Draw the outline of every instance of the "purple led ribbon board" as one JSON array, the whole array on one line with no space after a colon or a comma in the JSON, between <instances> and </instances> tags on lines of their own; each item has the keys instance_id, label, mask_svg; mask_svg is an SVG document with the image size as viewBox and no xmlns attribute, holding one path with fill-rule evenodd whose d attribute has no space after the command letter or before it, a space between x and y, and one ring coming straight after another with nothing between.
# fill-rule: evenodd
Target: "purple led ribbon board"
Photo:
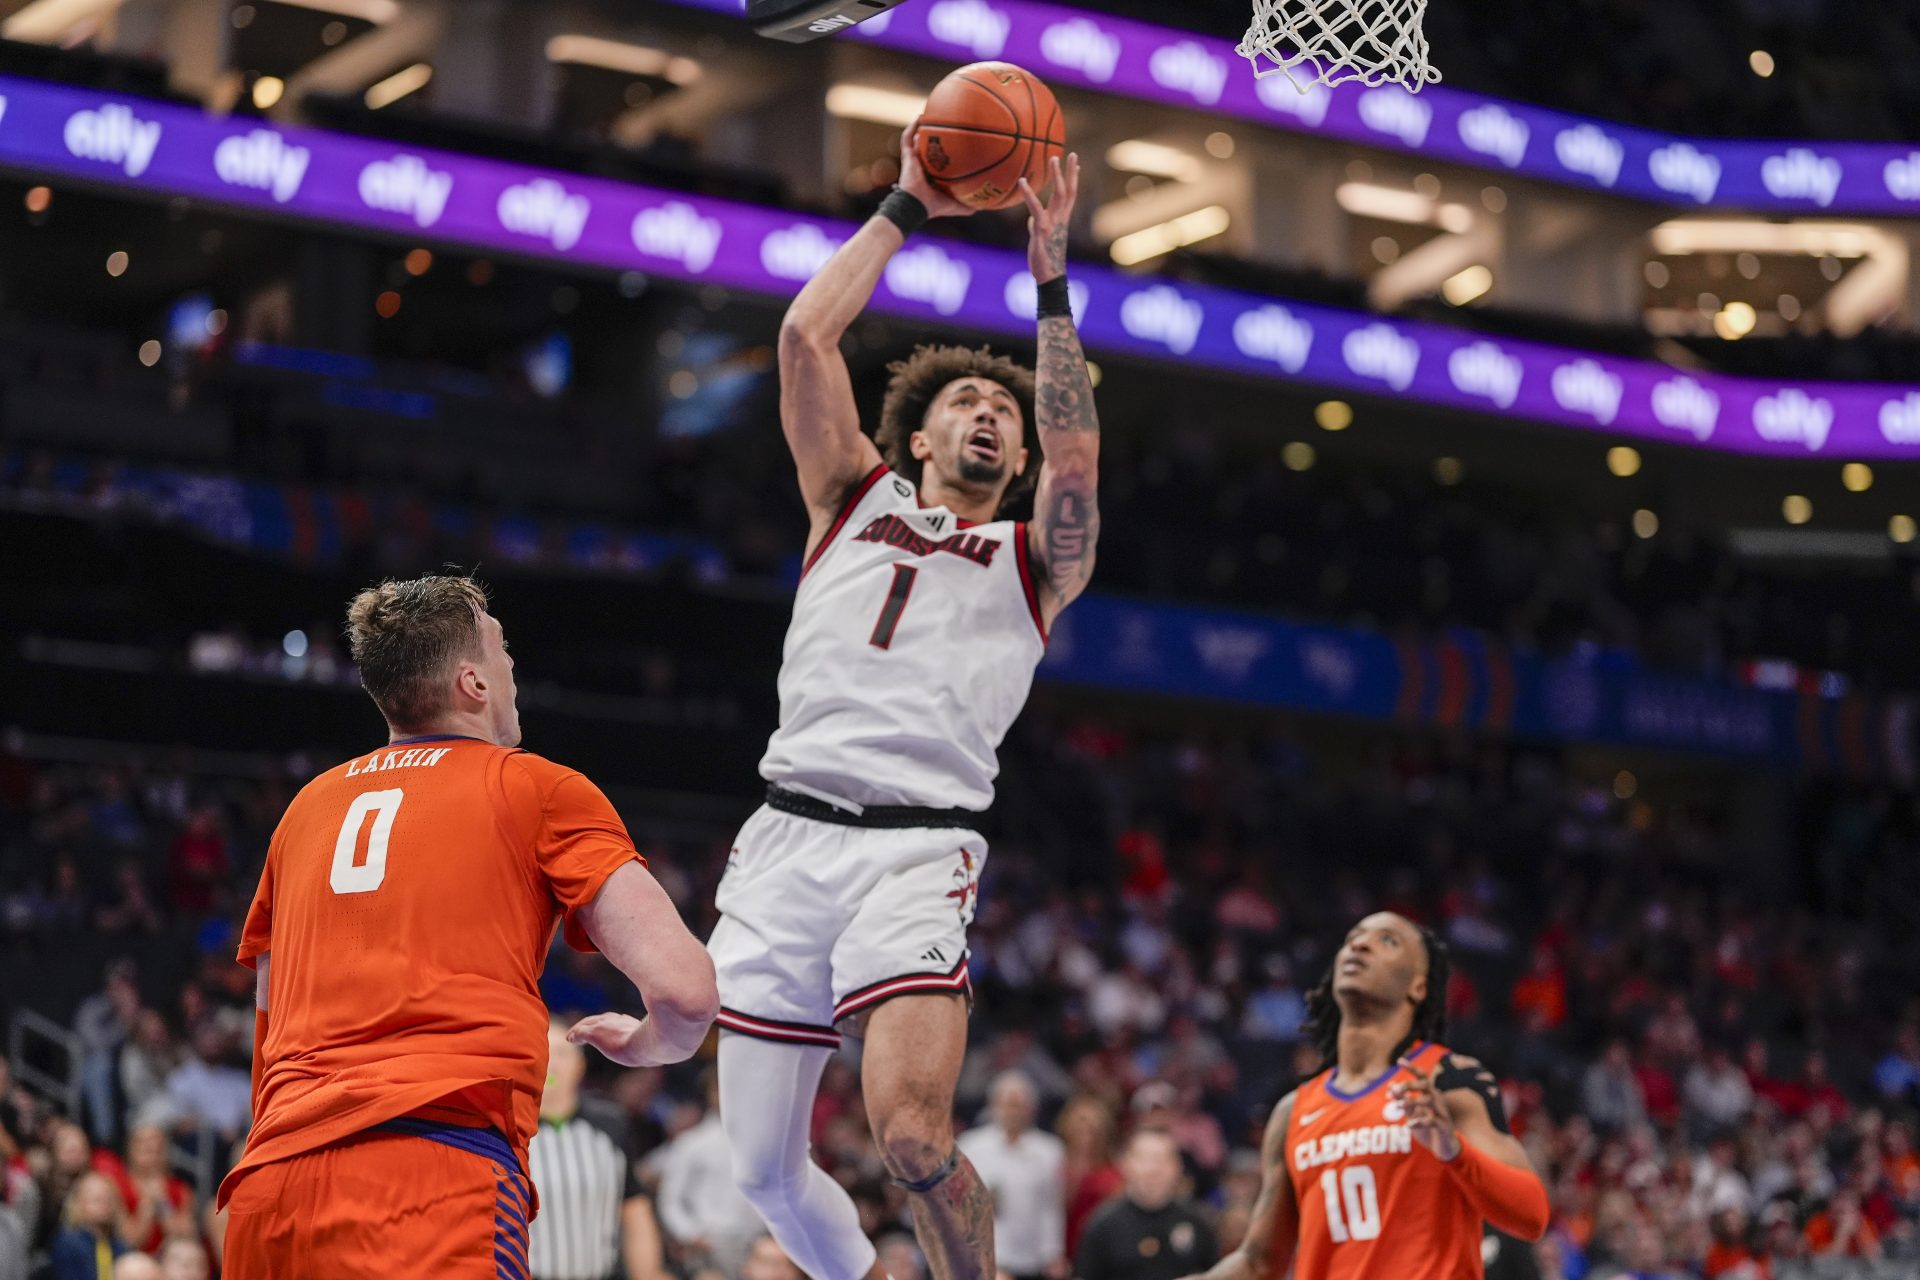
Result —
<instances>
[{"instance_id":1,"label":"purple led ribbon board","mask_svg":"<svg viewBox=\"0 0 1920 1280\"><path fill-rule=\"evenodd\" d=\"M854 229L847 223L372 139L207 115L197 109L0 76L0 166L167 196L190 196L263 212L606 269L791 296ZM1876 459L1920 458L1920 386L1770 381L1678 372L1664 366L1207 287L1182 285L1081 264L1075 270L1072 301L1090 348L1585 429L1748 454ZM1029 339L1033 331L1034 285L1020 254L920 236L890 262L874 303L883 313Z\"/></svg>"},{"instance_id":2,"label":"purple led ribbon board","mask_svg":"<svg viewBox=\"0 0 1920 1280\"><path fill-rule=\"evenodd\" d=\"M1920 147L1885 144L1707 139L1666 134L1436 86L1413 95L1396 86L1296 89L1279 75L1256 79L1233 42L1033 0L924 0L879 14L837 37L957 62L999 58L1026 66L1050 81L1244 119L1253 123L1666 204L1779 213L1920 216ZM682 6L738 14L741 0L672 0Z\"/></svg>"}]
</instances>

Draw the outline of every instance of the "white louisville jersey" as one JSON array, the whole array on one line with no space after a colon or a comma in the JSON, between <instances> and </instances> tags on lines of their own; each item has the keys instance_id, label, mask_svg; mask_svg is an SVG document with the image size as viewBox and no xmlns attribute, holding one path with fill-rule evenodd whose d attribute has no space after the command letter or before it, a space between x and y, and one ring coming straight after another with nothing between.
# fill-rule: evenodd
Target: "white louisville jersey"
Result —
<instances>
[{"instance_id":1,"label":"white louisville jersey","mask_svg":"<svg viewBox=\"0 0 1920 1280\"><path fill-rule=\"evenodd\" d=\"M1027 525L1012 520L972 525L943 507L922 507L915 486L882 465L855 487L836 521L808 559L797 593L779 677L780 722L761 764L762 777L857 803L985 810L992 802L998 747L1025 702L1046 643L1044 621L1026 549Z\"/></svg>"}]
</instances>

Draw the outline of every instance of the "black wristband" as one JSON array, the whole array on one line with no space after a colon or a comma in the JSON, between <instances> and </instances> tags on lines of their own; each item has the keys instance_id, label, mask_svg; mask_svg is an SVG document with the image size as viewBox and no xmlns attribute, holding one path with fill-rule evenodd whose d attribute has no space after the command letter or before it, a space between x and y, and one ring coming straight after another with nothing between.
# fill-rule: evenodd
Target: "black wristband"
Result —
<instances>
[{"instance_id":1,"label":"black wristband","mask_svg":"<svg viewBox=\"0 0 1920 1280\"><path fill-rule=\"evenodd\" d=\"M882 202L877 212L898 227L904 236L909 236L926 223L930 215L924 203L914 195L896 185Z\"/></svg>"},{"instance_id":2,"label":"black wristband","mask_svg":"<svg viewBox=\"0 0 1920 1280\"><path fill-rule=\"evenodd\" d=\"M1037 291L1037 318L1063 317L1072 318L1072 308L1069 284L1066 275L1038 284Z\"/></svg>"}]
</instances>

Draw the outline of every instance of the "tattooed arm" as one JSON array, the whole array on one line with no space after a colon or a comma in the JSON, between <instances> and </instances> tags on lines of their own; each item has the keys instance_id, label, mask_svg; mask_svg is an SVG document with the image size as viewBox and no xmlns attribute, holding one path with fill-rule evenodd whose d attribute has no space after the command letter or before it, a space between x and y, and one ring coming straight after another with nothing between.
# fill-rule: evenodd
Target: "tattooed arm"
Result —
<instances>
[{"instance_id":1,"label":"tattooed arm","mask_svg":"<svg viewBox=\"0 0 1920 1280\"><path fill-rule=\"evenodd\" d=\"M1097 494L1099 424L1086 359L1071 316L1049 316L1039 321L1036 385L1036 425L1044 457L1037 488L1034 519L1029 529L1029 553L1040 576L1042 609L1049 625L1085 588L1093 572L1099 525ZM1019 186L1030 210L1029 264L1037 282L1046 283L1065 275L1068 228L1078 191L1079 161L1072 155L1064 166L1056 159L1052 164L1052 201L1044 205L1024 178Z\"/></svg>"},{"instance_id":2,"label":"tattooed arm","mask_svg":"<svg viewBox=\"0 0 1920 1280\"><path fill-rule=\"evenodd\" d=\"M1221 1259L1207 1272L1190 1280L1267 1280L1285 1275L1297 1246L1299 1225L1298 1212L1286 1160L1285 1144L1296 1095L1290 1093L1275 1107L1261 1146L1262 1185L1252 1209L1246 1236L1239 1247Z\"/></svg>"}]
</instances>

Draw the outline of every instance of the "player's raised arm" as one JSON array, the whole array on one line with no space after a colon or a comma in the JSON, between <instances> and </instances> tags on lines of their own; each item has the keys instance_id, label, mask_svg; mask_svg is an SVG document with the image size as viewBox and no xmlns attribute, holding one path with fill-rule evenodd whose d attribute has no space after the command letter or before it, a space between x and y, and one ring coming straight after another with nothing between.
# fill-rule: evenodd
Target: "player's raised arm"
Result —
<instances>
[{"instance_id":1,"label":"player's raised arm","mask_svg":"<svg viewBox=\"0 0 1920 1280\"><path fill-rule=\"evenodd\" d=\"M1287 1169L1285 1142L1296 1096L1290 1093L1275 1107L1262 1141L1262 1185L1250 1215L1247 1233L1240 1246L1225 1256L1202 1276L1190 1280L1275 1280L1286 1273L1297 1245L1299 1221L1292 1183Z\"/></svg>"},{"instance_id":2,"label":"player's raised arm","mask_svg":"<svg viewBox=\"0 0 1920 1280\"><path fill-rule=\"evenodd\" d=\"M1467 1200L1493 1227L1524 1240L1539 1240L1550 1224L1551 1208L1546 1190L1521 1144L1507 1130L1493 1074L1473 1058L1450 1055L1438 1073L1426 1073L1405 1058L1401 1063L1413 1080L1393 1085L1393 1093L1405 1104L1407 1124L1416 1140L1446 1164Z\"/></svg>"},{"instance_id":3,"label":"player's raised arm","mask_svg":"<svg viewBox=\"0 0 1920 1280\"><path fill-rule=\"evenodd\" d=\"M1052 193L1044 204L1024 177L1019 185L1030 211L1029 264L1039 288L1038 351L1035 398L1036 425L1044 458L1038 481L1034 517L1030 530L1030 553L1041 570L1042 602L1049 622L1084 590L1093 572L1099 527L1098 488L1099 425L1089 370L1073 321L1066 277L1068 230L1080 183L1078 155L1052 162Z\"/></svg>"},{"instance_id":4,"label":"player's raised arm","mask_svg":"<svg viewBox=\"0 0 1920 1280\"><path fill-rule=\"evenodd\" d=\"M813 517L816 535L831 524L848 489L881 463L876 447L860 428L850 377L839 344L846 330L867 306L886 266L913 229L930 217L965 216L974 210L931 186L914 152L915 128L909 128L902 137L900 182L877 214L866 222L807 283L789 307L781 327L778 345L783 429L796 462L802 494Z\"/></svg>"}]
</instances>

